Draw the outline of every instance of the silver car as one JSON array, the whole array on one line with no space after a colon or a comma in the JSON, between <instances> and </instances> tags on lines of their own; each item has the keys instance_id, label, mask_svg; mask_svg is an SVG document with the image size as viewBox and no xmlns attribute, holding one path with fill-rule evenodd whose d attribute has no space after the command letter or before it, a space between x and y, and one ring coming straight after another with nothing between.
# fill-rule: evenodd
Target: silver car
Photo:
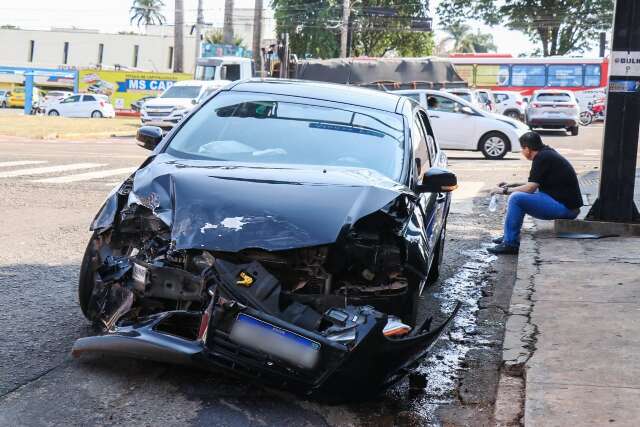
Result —
<instances>
[{"instance_id":1,"label":"silver car","mask_svg":"<svg viewBox=\"0 0 640 427\"><path fill-rule=\"evenodd\" d=\"M579 134L579 107L573 92L564 90L539 90L534 92L526 110L526 124L533 128L565 129L575 136Z\"/></svg>"}]
</instances>

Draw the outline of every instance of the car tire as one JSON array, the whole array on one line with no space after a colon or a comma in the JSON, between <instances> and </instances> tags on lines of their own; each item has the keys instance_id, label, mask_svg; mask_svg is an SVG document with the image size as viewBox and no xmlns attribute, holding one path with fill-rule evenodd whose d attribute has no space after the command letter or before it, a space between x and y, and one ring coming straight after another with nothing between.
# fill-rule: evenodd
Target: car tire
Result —
<instances>
[{"instance_id":1,"label":"car tire","mask_svg":"<svg viewBox=\"0 0 640 427\"><path fill-rule=\"evenodd\" d=\"M59 114L57 110L51 110L48 112L48 116L59 116Z\"/></svg>"},{"instance_id":2,"label":"car tire","mask_svg":"<svg viewBox=\"0 0 640 427\"><path fill-rule=\"evenodd\" d=\"M100 111L96 110L91 113L91 118L103 118L103 114Z\"/></svg>"},{"instance_id":3,"label":"car tire","mask_svg":"<svg viewBox=\"0 0 640 427\"><path fill-rule=\"evenodd\" d=\"M579 126L576 126L569 128L569 132L570 132L572 136L577 136L579 133Z\"/></svg>"},{"instance_id":4,"label":"car tire","mask_svg":"<svg viewBox=\"0 0 640 427\"><path fill-rule=\"evenodd\" d=\"M428 274L427 280L427 284L431 284L435 282L438 278L440 274L440 269L443 261L444 255L443 257L446 238L446 222L442 229L441 234L436 247L434 251L434 258L432 262L431 267Z\"/></svg>"},{"instance_id":5,"label":"car tire","mask_svg":"<svg viewBox=\"0 0 640 427\"><path fill-rule=\"evenodd\" d=\"M83 314L88 320L92 320L89 309L89 305L93 291L95 282L94 275L94 259L97 254L94 246L94 242L96 238L96 234L94 232L85 251L81 264L78 287L78 297L81 310Z\"/></svg>"},{"instance_id":6,"label":"car tire","mask_svg":"<svg viewBox=\"0 0 640 427\"><path fill-rule=\"evenodd\" d=\"M509 150L509 140L507 136L500 132L490 132L481 137L478 147L486 159L493 160L498 160L503 158Z\"/></svg>"}]
</instances>

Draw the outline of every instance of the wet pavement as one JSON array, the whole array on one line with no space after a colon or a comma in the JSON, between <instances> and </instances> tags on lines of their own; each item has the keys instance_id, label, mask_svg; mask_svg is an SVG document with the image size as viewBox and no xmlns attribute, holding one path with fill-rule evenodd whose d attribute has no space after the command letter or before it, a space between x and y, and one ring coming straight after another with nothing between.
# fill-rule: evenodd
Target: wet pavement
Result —
<instances>
[{"instance_id":1,"label":"wet pavement","mask_svg":"<svg viewBox=\"0 0 640 427\"><path fill-rule=\"evenodd\" d=\"M411 379L407 378L374 401L356 404L328 406L214 374L152 362L100 357L72 360L68 352L75 338L91 333L77 306L76 285L80 260L89 236L87 226L119 175L87 180L68 180L60 185L35 181L52 175L22 176L0 179L1 220L0 235L0 336L0 425L225 425L232 426L257 425L491 425L497 383L505 315L514 279L515 257L492 258L485 249L488 240L500 233L500 216L487 211L487 198L481 191L500 181L525 180L529 164L514 154L502 162L488 162L475 153L450 153L450 166L459 176L461 188L475 188L470 194L461 192L449 218L445 260L439 281L424 292L422 314L434 314L434 306L443 305L445 314L460 300L463 304L458 318ZM129 141L71 142L3 141L0 136L0 161L37 161L67 165L77 162L96 162L106 170L119 170L139 164L147 153ZM563 148L579 170L592 170L597 164L596 154L570 151L581 145L594 150L599 146L598 129L592 128L575 138L549 134L547 141ZM29 166L12 166L11 170Z\"/></svg>"}]
</instances>

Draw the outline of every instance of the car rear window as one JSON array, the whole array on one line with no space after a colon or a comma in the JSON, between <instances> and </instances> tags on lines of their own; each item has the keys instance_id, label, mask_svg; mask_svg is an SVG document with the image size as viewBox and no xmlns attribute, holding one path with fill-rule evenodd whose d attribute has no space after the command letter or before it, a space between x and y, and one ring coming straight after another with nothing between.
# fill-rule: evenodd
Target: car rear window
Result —
<instances>
[{"instance_id":1,"label":"car rear window","mask_svg":"<svg viewBox=\"0 0 640 427\"><path fill-rule=\"evenodd\" d=\"M303 98L268 94L223 92L211 99L180 128L170 142L167 152L180 158L249 163L307 165L366 168L371 169L396 180L400 177L404 155L404 123L401 115L343 104L333 106L317 105Z\"/></svg>"},{"instance_id":2,"label":"car rear window","mask_svg":"<svg viewBox=\"0 0 640 427\"><path fill-rule=\"evenodd\" d=\"M542 93L537 95L536 100L540 102L571 102L572 100L571 95L564 93Z\"/></svg>"}]
</instances>

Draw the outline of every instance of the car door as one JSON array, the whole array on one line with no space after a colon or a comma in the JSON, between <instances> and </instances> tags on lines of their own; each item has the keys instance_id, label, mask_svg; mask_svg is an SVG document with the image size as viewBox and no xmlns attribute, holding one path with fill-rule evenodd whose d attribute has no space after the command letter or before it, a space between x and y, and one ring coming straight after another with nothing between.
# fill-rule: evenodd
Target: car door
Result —
<instances>
[{"instance_id":1,"label":"car door","mask_svg":"<svg viewBox=\"0 0 640 427\"><path fill-rule=\"evenodd\" d=\"M99 103L95 96L91 95L83 95L82 101L79 105L78 110L78 117L91 117L92 111L100 111Z\"/></svg>"},{"instance_id":2,"label":"car door","mask_svg":"<svg viewBox=\"0 0 640 427\"><path fill-rule=\"evenodd\" d=\"M428 111L429 119L441 148L446 149L459 149L474 150L477 148L476 127L476 121L473 115L466 114L462 111L463 105L460 103L444 95L429 94L427 98L434 98L435 102L435 106L430 107Z\"/></svg>"},{"instance_id":3,"label":"car door","mask_svg":"<svg viewBox=\"0 0 640 427\"><path fill-rule=\"evenodd\" d=\"M80 102L81 96L79 95L75 95L62 100L57 106L53 106L51 109L58 111L61 116L72 117L76 117L78 106Z\"/></svg>"}]
</instances>

